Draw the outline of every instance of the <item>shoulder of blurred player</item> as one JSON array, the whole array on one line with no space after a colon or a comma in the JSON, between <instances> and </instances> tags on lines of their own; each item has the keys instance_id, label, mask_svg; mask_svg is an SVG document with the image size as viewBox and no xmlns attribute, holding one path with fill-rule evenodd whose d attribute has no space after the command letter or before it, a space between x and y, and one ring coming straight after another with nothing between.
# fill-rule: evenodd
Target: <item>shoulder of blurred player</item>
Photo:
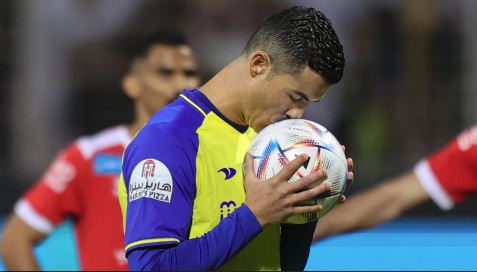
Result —
<instances>
[{"instance_id":1,"label":"shoulder of blurred player","mask_svg":"<svg viewBox=\"0 0 477 272\"><path fill-rule=\"evenodd\" d=\"M96 152L109 148L117 146L122 146L124 147L128 145L131 139L131 137L127 129L124 125L117 126L105 129L93 135L85 136L79 138L75 141L74 145L76 145L82 156L86 159L90 159Z\"/></svg>"},{"instance_id":2,"label":"shoulder of blurred player","mask_svg":"<svg viewBox=\"0 0 477 272\"><path fill-rule=\"evenodd\" d=\"M89 167L91 166L90 162L95 154L102 151L116 148L121 153L130 140L129 132L125 126L116 126L118 127L109 128L90 136L84 136L79 138L74 142L59 152L57 156L40 179L42 181L52 190L57 193L63 192L71 181L78 178L85 171L85 167Z\"/></svg>"},{"instance_id":3,"label":"shoulder of blurred player","mask_svg":"<svg viewBox=\"0 0 477 272\"><path fill-rule=\"evenodd\" d=\"M14 208L15 214L37 231L44 233L50 233L67 215L78 214L81 208L78 194L84 191L80 188L87 188L90 183L102 177L102 173L118 175L120 168L120 160L129 136L126 127L121 126L105 130L95 135L82 137L62 150L53 161L41 177L22 197L16 204Z\"/></svg>"}]
</instances>

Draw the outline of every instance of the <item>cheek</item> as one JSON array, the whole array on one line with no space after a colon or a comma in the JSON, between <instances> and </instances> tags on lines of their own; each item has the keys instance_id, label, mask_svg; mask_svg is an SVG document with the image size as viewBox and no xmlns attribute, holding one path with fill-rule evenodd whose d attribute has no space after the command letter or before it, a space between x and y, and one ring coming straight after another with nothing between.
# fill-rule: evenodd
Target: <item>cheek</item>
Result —
<instances>
[{"instance_id":1,"label":"cheek","mask_svg":"<svg viewBox=\"0 0 477 272\"><path fill-rule=\"evenodd\" d=\"M173 92L174 90L173 83L172 85L170 80L164 79L158 77L154 77L149 80L148 80L145 85L148 91L151 95L156 96L159 94L166 95Z\"/></svg>"},{"instance_id":2,"label":"cheek","mask_svg":"<svg viewBox=\"0 0 477 272\"><path fill-rule=\"evenodd\" d=\"M283 100L276 96L277 97L272 97L272 98L266 101L266 111L271 114L281 114L287 111L287 109L288 105L286 101L284 102Z\"/></svg>"},{"instance_id":3,"label":"cheek","mask_svg":"<svg viewBox=\"0 0 477 272\"><path fill-rule=\"evenodd\" d=\"M148 110L153 111L157 111L155 110L165 103L163 101L167 99L167 95L165 95L165 91L162 88L164 87L159 87L152 85L143 85L143 87L141 99L143 104Z\"/></svg>"},{"instance_id":4,"label":"cheek","mask_svg":"<svg viewBox=\"0 0 477 272\"><path fill-rule=\"evenodd\" d=\"M257 115L259 114L262 118L264 114L265 116L266 114L267 118L271 115L276 115L282 113L285 109L285 108L282 102L280 102L280 98L279 98L271 93L267 93L259 96L257 96L252 99L252 103L254 104L254 108L258 111Z\"/></svg>"},{"instance_id":5,"label":"cheek","mask_svg":"<svg viewBox=\"0 0 477 272\"><path fill-rule=\"evenodd\" d=\"M261 102L261 105L257 110L254 115L255 117L255 121L263 126L265 126L271 123L272 122L285 118L285 110L278 104L269 102L265 104Z\"/></svg>"}]
</instances>

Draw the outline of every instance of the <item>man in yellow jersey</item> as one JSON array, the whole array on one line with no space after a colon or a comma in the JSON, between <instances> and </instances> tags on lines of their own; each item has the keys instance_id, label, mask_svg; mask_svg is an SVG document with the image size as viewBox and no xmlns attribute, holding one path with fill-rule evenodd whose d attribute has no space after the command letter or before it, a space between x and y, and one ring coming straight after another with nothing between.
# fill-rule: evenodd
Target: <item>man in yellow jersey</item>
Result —
<instances>
[{"instance_id":1,"label":"man in yellow jersey","mask_svg":"<svg viewBox=\"0 0 477 272\"><path fill-rule=\"evenodd\" d=\"M130 269L137 270L302 270L306 264L315 223L300 225L279 225L282 221L290 216L306 212L315 212L322 209L322 205L300 206L296 204L329 190L329 184L323 181L327 174L322 171L303 178L294 184L286 181L307 161L306 155L299 156L288 164L277 175L263 183L255 177L251 159L245 152L256 133L272 122L287 118L300 118L310 101L318 102L330 86L341 79L344 66L343 50L330 21L320 12L312 8L293 7L267 18L249 40L242 54L223 69L200 89L185 90L177 100L155 114L128 147L123 157L122 178L119 187L120 199L124 220L126 252ZM351 171L347 178L353 179ZM242 171L244 157L245 165Z\"/></svg>"}]
</instances>

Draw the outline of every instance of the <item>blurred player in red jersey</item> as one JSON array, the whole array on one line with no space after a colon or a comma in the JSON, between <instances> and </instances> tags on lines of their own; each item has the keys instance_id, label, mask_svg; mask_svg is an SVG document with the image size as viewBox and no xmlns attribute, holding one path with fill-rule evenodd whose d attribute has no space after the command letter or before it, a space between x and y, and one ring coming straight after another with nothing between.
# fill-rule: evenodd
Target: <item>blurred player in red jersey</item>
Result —
<instances>
[{"instance_id":1,"label":"blurred player in red jersey","mask_svg":"<svg viewBox=\"0 0 477 272\"><path fill-rule=\"evenodd\" d=\"M134 45L130 51L131 62L129 71L123 78L122 85L125 93L134 101L135 117L133 123L106 129L92 136L81 137L62 151L35 185L27 191L14 207L14 214L8 221L5 227L1 244L1 253L6 266L12 270L39 270L33 251L34 247L50 233L60 223L68 217L74 220L80 265L81 270L127 270L127 262L124 256L124 243L121 212L117 198L117 183L121 169L121 156L126 146L137 132L155 112L176 98L182 89L198 87L199 81L197 71L197 64L191 49L181 35L174 33L161 33L157 32L134 40Z\"/></svg>"},{"instance_id":2,"label":"blurred player in red jersey","mask_svg":"<svg viewBox=\"0 0 477 272\"><path fill-rule=\"evenodd\" d=\"M337 207L321 219L315 231L313 239L318 240L340 233L369 228L398 216L407 210L421 203L431 199L443 210L449 210L457 203L469 196L477 193L477 125L461 134L445 147L418 162L413 170L384 182L378 186L356 195L345 203Z\"/></svg>"}]
</instances>

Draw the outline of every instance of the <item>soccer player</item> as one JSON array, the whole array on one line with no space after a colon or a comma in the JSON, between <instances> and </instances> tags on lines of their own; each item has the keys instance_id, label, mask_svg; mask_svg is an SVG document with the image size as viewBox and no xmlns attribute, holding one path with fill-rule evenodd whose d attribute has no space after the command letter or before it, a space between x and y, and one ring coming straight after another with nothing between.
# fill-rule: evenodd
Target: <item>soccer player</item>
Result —
<instances>
[{"instance_id":1,"label":"soccer player","mask_svg":"<svg viewBox=\"0 0 477 272\"><path fill-rule=\"evenodd\" d=\"M457 203L469 196L477 193L477 125L462 133L448 145L428 156L415 165L414 169L405 173L400 176L392 178L375 187L355 196L345 203L337 207L321 219L314 234L314 241L340 233L369 228L398 216L405 211L431 199L443 210L449 210Z\"/></svg>"},{"instance_id":2,"label":"soccer player","mask_svg":"<svg viewBox=\"0 0 477 272\"><path fill-rule=\"evenodd\" d=\"M307 261L315 222L302 225L279 225L288 216L322 210L322 205L301 206L296 204L329 190L329 182L323 182L327 173L320 171L293 183L287 182L294 172L307 161L306 155L302 155L291 161L275 176L263 183L254 175L252 158L246 151L255 134L271 123L286 118L300 118L309 103L319 101L331 85L342 79L344 61L342 46L330 22L323 13L312 8L294 7L282 11L266 19L250 39L242 53L199 89L184 91L178 99L154 115L127 148L123 157L122 178L119 185L119 197L125 224L125 248L131 270L278 270L303 270ZM352 179L352 164L350 160L348 178Z\"/></svg>"},{"instance_id":3,"label":"soccer player","mask_svg":"<svg viewBox=\"0 0 477 272\"><path fill-rule=\"evenodd\" d=\"M92 136L81 137L61 152L45 173L32 188L28 190L15 206L13 215L6 224L1 245L1 253L6 266L13 270L39 270L38 265L33 253L33 247L42 240L61 222L67 218L73 218L81 270L127 270L127 261L124 256L124 243L121 213L117 197L117 183L121 169L121 157L130 140L155 112L176 98L183 88L192 88L198 86L197 64L190 47L179 33L156 32L135 39L129 51L131 59L129 71L123 78L122 84L124 91L134 102L135 118L131 124L118 126L104 130Z\"/></svg>"}]
</instances>

